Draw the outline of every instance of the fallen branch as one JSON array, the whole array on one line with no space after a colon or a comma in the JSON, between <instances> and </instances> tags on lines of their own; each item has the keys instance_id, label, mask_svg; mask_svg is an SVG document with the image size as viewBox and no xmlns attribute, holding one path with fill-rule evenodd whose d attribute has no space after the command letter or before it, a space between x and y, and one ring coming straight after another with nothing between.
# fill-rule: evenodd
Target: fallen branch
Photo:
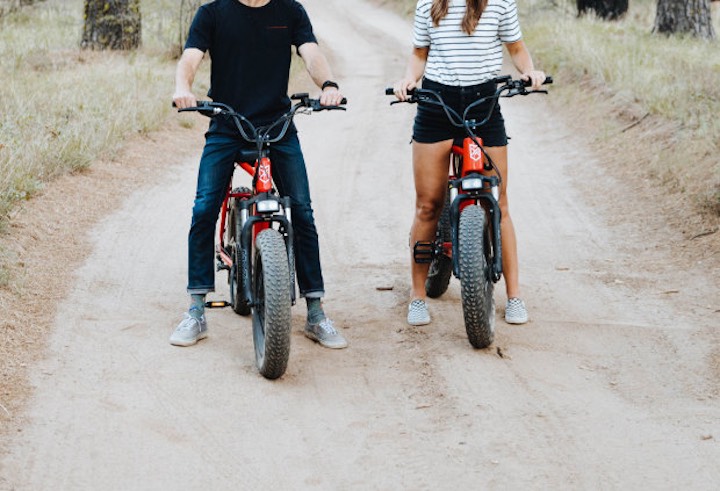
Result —
<instances>
[{"instance_id":1,"label":"fallen branch","mask_svg":"<svg viewBox=\"0 0 720 491\"><path fill-rule=\"evenodd\" d=\"M697 234L691 237L689 240L693 240L699 238L711 235L717 232L719 228L714 228L716 229L707 230L703 232Z\"/></svg>"},{"instance_id":2,"label":"fallen branch","mask_svg":"<svg viewBox=\"0 0 720 491\"><path fill-rule=\"evenodd\" d=\"M650 113L648 112L638 120L634 122L627 126L623 129L620 131L623 133L634 127L638 125L645 119L649 116Z\"/></svg>"}]
</instances>

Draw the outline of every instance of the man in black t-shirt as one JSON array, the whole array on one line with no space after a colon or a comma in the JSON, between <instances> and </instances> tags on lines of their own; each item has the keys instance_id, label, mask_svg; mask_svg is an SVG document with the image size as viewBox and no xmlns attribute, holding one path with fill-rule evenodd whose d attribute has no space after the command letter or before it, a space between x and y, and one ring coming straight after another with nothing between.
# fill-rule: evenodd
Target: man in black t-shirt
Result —
<instances>
[{"instance_id":1,"label":"man in black t-shirt","mask_svg":"<svg viewBox=\"0 0 720 491\"><path fill-rule=\"evenodd\" d=\"M270 122L289 110L291 102L287 95L292 46L296 47L312 79L322 90L320 100L323 105L338 105L343 98L325 57L320 50L306 11L296 0L215 0L200 7L192 23L184 51L177 67L174 101L178 108L195 107L197 100L192 91L192 82L206 51L211 57L211 86L208 96L215 101L227 104L258 126ZM204 312L205 294L214 291L214 232L219 211L232 175L236 151L244 145L233 124L215 117L211 122L200 164L192 221L188 241L188 292L191 296L190 308L169 339L172 345L189 346L208 336ZM282 140L270 147L274 179L281 195L290 197L292 202L297 276L300 293L307 299L308 313L305 335L326 347L343 349L348 344L324 313L321 302L325 290L319 256L318 237L315 227L305 164L294 125Z\"/></svg>"}]
</instances>

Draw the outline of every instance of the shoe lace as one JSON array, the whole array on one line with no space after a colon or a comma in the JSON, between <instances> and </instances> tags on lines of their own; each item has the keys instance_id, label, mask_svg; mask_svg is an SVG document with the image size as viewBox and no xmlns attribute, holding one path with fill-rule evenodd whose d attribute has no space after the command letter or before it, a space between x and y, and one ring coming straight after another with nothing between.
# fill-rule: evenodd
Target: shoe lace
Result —
<instances>
[{"instance_id":1,"label":"shoe lace","mask_svg":"<svg viewBox=\"0 0 720 491\"><path fill-rule=\"evenodd\" d=\"M189 331L194 329L196 323L199 324L200 322L198 319L186 313L184 318L180 325L178 326L177 330L182 332Z\"/></svg>"},{"instance_id":2,"label":"shoe lace","mask_svg":"<svg viewBox=\"0 0 720 491\"><path fill-rule=\"evenodd\" d=\"M338 333L334 327L332 320L326 318L319 323L320 328L326 333L330 335L334 335Z\"/></svg>"}]
</instances>

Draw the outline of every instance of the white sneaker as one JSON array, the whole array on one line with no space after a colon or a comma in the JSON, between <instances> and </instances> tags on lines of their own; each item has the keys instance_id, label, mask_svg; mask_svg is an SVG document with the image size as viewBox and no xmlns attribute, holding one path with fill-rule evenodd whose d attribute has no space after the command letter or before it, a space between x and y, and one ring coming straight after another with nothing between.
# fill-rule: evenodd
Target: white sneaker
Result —
<instances>
[{"instance_id":1,"label":"white sneaker","mask_svg":"<svg viewBox=\"0 0 720 491\"><path fill-rule=\"evenodd\" d=\"M206 338L208 334L206 319L204 313L199 319L185 313L184 317L170 337L170 344L184 347L194 345L200 340Z\"/></svg>"},{"instance_id":2,"label":"white sneaker","mask_svg":"<svg viewBox=\"0 0 720 491\"><path fill-rule=\"evenodd\" d=\"M426 302L420 299L416 299L411 302L408 308L407 323L413 326L420 326L429 324L431 320L428 308Z\"/></svg>"},{"instance_id":3,"label":"white sneaker","mask_svg":"<svg viewBox=\"0 0 720 491\"><path fill-rule=\"evenodd\" d=\"M345 338L334 327L333 323L329 318L325 318L321 322L314 324L307 322L304 331L305 336L317 342L325 347L333 349L339 349L346 348L348 344Z\"/></svg>"},{"instance_id":4,"label":"white sneaker","mask_svg":"<svg viewBox=\"0 0 720 491\"><path fill-rule=\"evenodd\" d=\"M523 301L519 298L511 298L506 302L505 321L510 324L523 324L528 322L529 318L527 309Z\"/></svg>"}]
</instances>

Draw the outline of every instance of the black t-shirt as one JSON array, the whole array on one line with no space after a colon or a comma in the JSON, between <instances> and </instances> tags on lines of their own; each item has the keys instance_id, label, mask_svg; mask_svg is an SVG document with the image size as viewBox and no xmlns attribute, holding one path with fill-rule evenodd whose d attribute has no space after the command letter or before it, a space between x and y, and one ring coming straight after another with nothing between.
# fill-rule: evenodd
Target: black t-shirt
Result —
<instances>
[{"instance_id":1,"label":"black t-shirt","mask_svg":"<svg viewBox=\"0 0 720 491\"><path fill-rule=\"evenodd\" d=\"M211 60L211 85L208 95L215 101L227 104L257 125L271 122L290 108L290 100L287 94L292 46L298 47L308 42L317 42L308 16L301 4L294 0L271 0L267 5L260 7L249 7L236 0L215 0L200 7L191 26L185 48L197 48L204 52L209 51ZM230 123L218 121L211 126L211 131L237 134Z\"/></svg>"}]
</instances>

